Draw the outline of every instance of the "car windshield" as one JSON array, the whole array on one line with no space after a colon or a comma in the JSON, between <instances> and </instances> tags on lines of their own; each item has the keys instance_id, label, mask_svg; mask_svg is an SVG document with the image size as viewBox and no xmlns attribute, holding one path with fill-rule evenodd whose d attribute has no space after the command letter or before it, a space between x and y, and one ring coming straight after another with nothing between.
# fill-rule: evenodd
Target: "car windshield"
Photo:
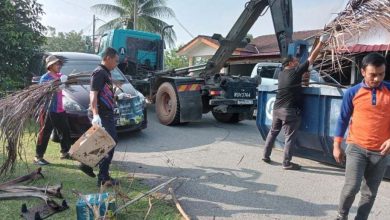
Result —
<instances>
[{"instance_id":1,"label":"car windshield","mask_svg":"<svg viewBox=\"0 0 390 220\"><path fill-rule=\"evenodd\" d=\"M66 62L65 62L61 70L61 73L67 75L75 74L83 72L84 73L92 73L95 68L100 64L100 61L98 60L79 60L75 61L69 60Z\"/></svg>"},{"instance_id":2,"label":"car windshield","mask_svg":"<svg viewBox=\"0 0 390 220\"><path fill-rule=\"evenodd\" d=\"M67 75L72 75L81 73L85 73L92 74L92 73L96 67L100 64L100 61L69 61L64 64L61 70L61 73ZM115 69L111 71L112 79L112 80L117 81L126 81L123 75L119 69L115 67Z\"/></svg>"},{"instance_id":3,"label":"car windshield","mask_svg":"<svg viewBox=\"0 0 390 220\"><path fill-rule=\"evenodd\" d=\"M112 80L115 81L126 81L122 73L119 69L119 68L116 67L115 69L111 71Z\"/></svg>"}]
</instances>

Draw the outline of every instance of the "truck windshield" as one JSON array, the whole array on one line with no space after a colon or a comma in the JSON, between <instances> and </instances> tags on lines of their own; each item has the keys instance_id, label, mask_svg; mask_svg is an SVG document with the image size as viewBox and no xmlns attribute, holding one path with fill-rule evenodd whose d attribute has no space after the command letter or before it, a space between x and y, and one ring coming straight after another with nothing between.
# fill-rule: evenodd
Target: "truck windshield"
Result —
<instances>
[{"instance_id":1,"label":"truck windshield","mask_svg":"<svg viewBox=\"0 0 390 220\"><path fill-rule=\"evenodd\" d=\"M158 51L160 47L159 46L158 41L154 41L136 38L130 38L130 36L127 40L127 50L128 60L132 62L133 63L138 64L141 68L149 70L157 70L158 66Z\"/></svg>"}]
</instances>

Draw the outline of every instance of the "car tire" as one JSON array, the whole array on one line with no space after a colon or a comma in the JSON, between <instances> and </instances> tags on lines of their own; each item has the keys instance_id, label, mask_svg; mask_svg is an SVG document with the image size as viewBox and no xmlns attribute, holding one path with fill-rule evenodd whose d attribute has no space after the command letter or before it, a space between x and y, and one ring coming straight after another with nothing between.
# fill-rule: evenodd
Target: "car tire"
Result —
<instances>
[{"instance_id":1,"label":"car tire","mask_svg":"<svg viewBox=\"0 0 390 220\"><path fill-rule=\"evenodd\" d=\"M159 86L156 96L156 106L155 104L156 112L157 116L161 124L166 125L175 125L180 123L180 107L177 94L175 89L173 85L169 82L165 82Z\"/></svg>"}]
</instances>

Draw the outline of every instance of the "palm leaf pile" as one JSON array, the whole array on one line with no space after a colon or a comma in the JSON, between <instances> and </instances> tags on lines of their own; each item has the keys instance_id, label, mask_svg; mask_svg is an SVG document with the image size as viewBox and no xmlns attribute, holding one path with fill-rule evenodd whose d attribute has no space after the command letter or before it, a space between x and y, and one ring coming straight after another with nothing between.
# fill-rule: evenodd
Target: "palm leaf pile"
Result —
<instances>
[{"instance_id":1,"label":"palm leaf pile","mask_svg":"<svg viewBox=\"0 0 390 220\"><path fill-rule=\"evenodd\" d=\"M390 0L350 0L343 11L339 13L335 19L326 26L324 33L328 33L332 36L329 41L328 49L331 53L324 57L323 62L323 67L329 71L334 71L341 70L350 59L349 58L354 55L349 50L348 46L348 41L352 39L359 39L362 33L367 32L373 26L379 25L390 32Z\"/></svg>"},{"instance_id":2,"label":"palm leaf pile","mask_svg":"<svg viewBox=\"0 0 390 220\"><path fill-rule=\"evenodd\" d=\"M29 126L32 120L36 120L37 123L41 120L45 120L46 111L51 102L53 96L59 88L60 84L59 80L55 80L47 83L33 85L21 91L9 95L1 99L0 100L0 142L2 146L3 157L4 159L0 166L0 176L5 174L13 168L19 155L22 158L24 146L25 142L31 144L36 142L37 131L30 126ZM85 79L86 75L84 74L75 74L74 76L70 76L66 84L77 84L81 79ZM28 140L23 140L24 134L32 133L36 135L28 136Z\"/></svg>"}]
</instances>

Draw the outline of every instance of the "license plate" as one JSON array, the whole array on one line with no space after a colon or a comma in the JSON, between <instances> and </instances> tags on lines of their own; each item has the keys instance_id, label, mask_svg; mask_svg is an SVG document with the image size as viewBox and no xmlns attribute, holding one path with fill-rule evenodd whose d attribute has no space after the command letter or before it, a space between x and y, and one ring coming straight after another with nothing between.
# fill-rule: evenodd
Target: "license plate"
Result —
<instances>
[{"instance_id":1,"label":"license plate","mask_svg":"<svg viewBox=\"0 0 390 220\"><path fill-rule=\"evenodd\" d=\"M253 104L253 100L239 100L238 99L237 104L244 105L252 105Z\"/></svg>"},{"instance_id":2,"label":"license plate","mask_svg":"<svg viewBox=\"0 0 390 220\"><path fill-rule=\"evenodd\" d=\"M251 97L251 93L249 92L234 92L234 98L247 98Z\"/></svg>"}]
</instances>

